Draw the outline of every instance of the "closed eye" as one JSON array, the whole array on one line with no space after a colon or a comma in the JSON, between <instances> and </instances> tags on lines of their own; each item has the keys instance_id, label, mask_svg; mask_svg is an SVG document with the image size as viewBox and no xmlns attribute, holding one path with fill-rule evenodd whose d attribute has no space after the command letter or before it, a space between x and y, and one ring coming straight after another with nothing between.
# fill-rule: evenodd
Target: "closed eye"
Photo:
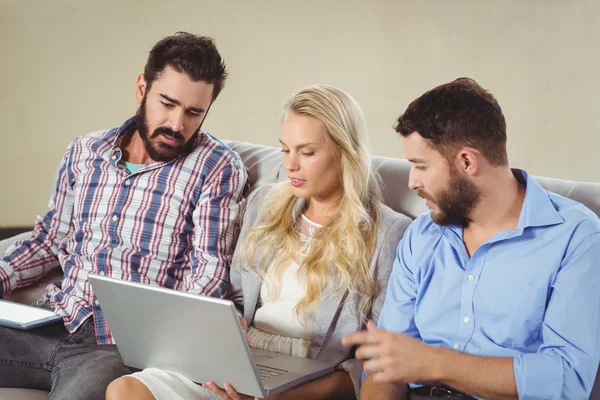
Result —
<instances>
[{"instance_id":1,"label":"closed eye","mask_svg":"<svg viewBox=\"0 0 600 400\"><path fill-rule=\"evenodd\" d=\"M302 152L304 153L300 153L304 156L305 156L309 157L314 155L316 153L314 152Z\"/></svg>"},{"instance_id":2,"label":"closed eye","mask_svg":"<svg viewBox=\"0 0 600 400\"><path fill-rule=\"evenodd\" d=\"M166 108L170 109L174 107L174 104L170 103L162 102L161 100L161 104Z\"/></svg>"},{"instance_id":3,"label":"closed eye","mask_svg":"<svg viewBox=\"0 0 600 400\"><path fill-rule=\"evenodd\" d=\"M191 117L197 118L201 116L199 113L192 111L187 111L188 115L193 116Z\"/></svg>"}]
</instances>

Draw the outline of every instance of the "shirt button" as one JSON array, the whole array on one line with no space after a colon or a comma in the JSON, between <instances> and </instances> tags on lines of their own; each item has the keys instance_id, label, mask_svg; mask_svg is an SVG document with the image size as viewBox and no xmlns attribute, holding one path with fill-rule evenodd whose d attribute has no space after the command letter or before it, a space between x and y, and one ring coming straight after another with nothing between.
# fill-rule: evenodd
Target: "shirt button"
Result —
<instances>
[{"instance_id":1,"label":"shirt button","mask_svg":"<svg viewBox=\"0 0 600 400\"><path fill-rule=\"evenodd\" d=\"M131 183L131 179L130 181L129 179L125 181L125 185L129 186Z\"/></svg>"},{"instance_id":2,"label":"shirt button","mask_svg":"<svg viewBox=\"0 0 600 400\"><path fill-rule=\"evenodd\" d=\"M114 154L111 158L112 160L116 160L117 158L116 154L115 156Z\"/></svg>"},{"instance_id":3,"label":"shirt button","mask_svg":"<svg viewBox=\"0 0 600 400\"><path fill-rule=\"evenodd\" d=\"M99 301L97 300L95 300L95 305L98 306L99 306Z\"/></svg>"},{"instance_id":4,"label":"shirt button","mask_svg":"<svg viewBox=\"0 0 600 400\"><path fill-rule=\"evenodd\" d=\"M470 318L467 316L466 315L463 319L464 324L465 323L469 323L470 322Z\"/></svg>"},{"instance_id":5,"label":"shirt button","mask_svg":"<svg viewBox=\"0 0 600 400\"><path fill-rule=\"evenodd\" d=\"M116 221L115 222L118 220L118 216L114 215L112 218L112 221Z\"/></svg>"},{"instance_id":6,"label":"shirt button","mask_svg":"<svg viewBox=\"0 0 600 400\"><path fill-rule=\"evenodd\" d=\"M453 349L457 350L458 349L460 348L460 345L456 343L452 345Z\"/></svg>"},{"instance_id":7,"label":"shirt button","mask_svg":"<svg viewBox=\"0 0 600 400\"><path fill-rule=\"evenodd\" d=\"M475 277L475 276L471 274L469 275L468 276L468 280L470 281L474 281Z\"/></svg>"},{"instance_id":8,"label":"shirt button","mask_svg":"<svg viewBox=\"0 0 600 400\"><path fill-rule=\"evenodd\" d=\"M100 271L99 275L104 276L105 276L105 272L104 271Z\"/></svg>"}]
</instances>

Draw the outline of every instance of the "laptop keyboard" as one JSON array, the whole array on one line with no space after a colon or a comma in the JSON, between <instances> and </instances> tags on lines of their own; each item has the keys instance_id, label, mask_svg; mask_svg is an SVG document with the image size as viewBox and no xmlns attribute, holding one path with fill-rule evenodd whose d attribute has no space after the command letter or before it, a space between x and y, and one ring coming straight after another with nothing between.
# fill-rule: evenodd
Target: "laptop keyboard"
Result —
<instances>
[{"instance_id":1,"label":"laptop keyboard","mask_svg":"<svg viewBox=\"0 0 600 400\"><path fill-rule=\"evenodd\" d=\"M261 380L267 380L277 376L279 376L289 371L287 371L260 365L256 365L257 371L258 369L259 376Z\"/></svg>"}]
</instances>

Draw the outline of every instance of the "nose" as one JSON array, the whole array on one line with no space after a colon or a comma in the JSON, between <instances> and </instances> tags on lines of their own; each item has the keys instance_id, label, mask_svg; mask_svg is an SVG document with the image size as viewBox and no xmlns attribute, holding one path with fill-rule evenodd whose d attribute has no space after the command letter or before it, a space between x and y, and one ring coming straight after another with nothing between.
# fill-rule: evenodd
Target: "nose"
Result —
<instances>
[{"instance_id":1,"label":"nose","mask_svg":"<svg viewBox=\"0 0 600 400\"><path fill-rule=\"evenodd\" d=\"M289 153L284 153L283 156L283 163L286 170L286 171L290 172L294 172L299 170L299 164L297 155L290 151Z\"/></svg>"},{"instance_id":2,"label":"nose","mask_svg":"<svg viewBox=\"0 0 600 400\"><path fill-rule=\"evenodd\" d=\"M184 111L182 110L178 110L176 109L171 112L169 116L169 124L171 129L176 132L182 132L184 129Z\"/></svg>"},{"instance_id":3,"label":"nose","mask_svg":"<svg viewBox=\"0 0 600 400\"><path fill-rule=\"evenodd\" d=\"M414 168L411 168L409 175L408 186L410 190L416 190L421 188L422 184L416 175Z\"/></svg>"}]
</instances>

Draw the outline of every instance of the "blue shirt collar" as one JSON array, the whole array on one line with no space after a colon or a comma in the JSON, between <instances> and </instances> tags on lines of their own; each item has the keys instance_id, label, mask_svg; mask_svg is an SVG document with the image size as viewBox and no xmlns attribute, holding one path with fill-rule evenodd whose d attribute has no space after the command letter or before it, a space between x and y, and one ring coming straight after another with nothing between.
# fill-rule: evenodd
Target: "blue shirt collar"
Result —
<instances>
[{"instance_id":1,"label":"blue shirt collar","mask_svg":"<svg viewBox=\"0 0 600 400\"><path fill-rule=\"evenodd\" d=\"M499 239L521 235L526 228L548 226L564 223L564 219L560 215L553 204L547 191L539 185L535 179L524 170L516 169L511 169L518 182L527 188L519 219L516 229L509 234L496 235L494 238ZM438 226L443 235L448 229L462 239L463 225Z\"/></svg>"},{"instance_id":2,"label":"blue shirt collar","mask_svg":"<svg viewBox=\"0 0 600 400\"><path fill-rule=\"evenodd\" d=\"M523 230L530 227L537 227L554 225L559 224L564 222L564 220L557 211L554 204L550 198L549 193L530 175L526 171L518 169L512 169L513 174L518 181L526 187L526 193L519 220L517 230Z\"/></svg>"}]
</instances>

